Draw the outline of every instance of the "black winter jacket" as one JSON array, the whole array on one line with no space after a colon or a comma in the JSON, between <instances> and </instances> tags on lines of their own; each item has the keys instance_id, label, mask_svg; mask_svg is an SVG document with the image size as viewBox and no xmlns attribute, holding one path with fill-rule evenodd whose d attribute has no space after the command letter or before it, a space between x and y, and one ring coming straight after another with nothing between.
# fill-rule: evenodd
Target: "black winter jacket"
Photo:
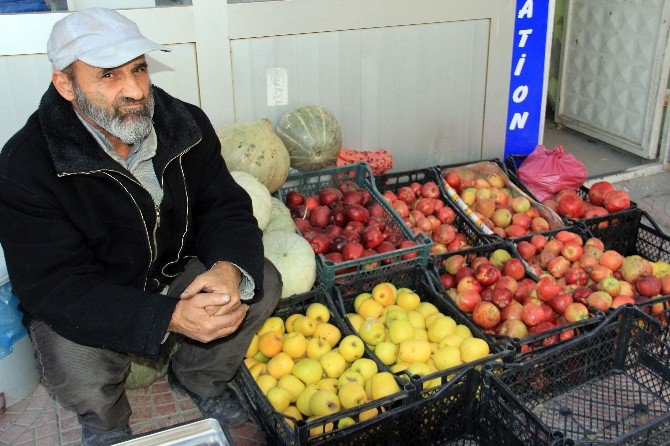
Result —
<instances>
[{"instance_id":1,"label":"black winter jacket","mask_svg":"<svg viewBox=\"0 0 670 446\"><path fill-rule=\"evenodd\" d=\"M77 343L155 358L178 300L157 293L181 271L189 257L196 256L209 268L217 261L230 261L249 273L256 283L255 300L261 296L263 255L262 234L253 215L250 197L232 178L220 153L220 143L209 120L199 108L180 101L154 86L155 106L154 123L158 144L153 166L164 190L159 219L150 195L131 174L105 153L79 120L70 103L63 99L51 84L28 123L6 144L0 156L0 242L3 246L12 285L27 316L45 321L59 334Z\"/></svg>"}]
</instances>

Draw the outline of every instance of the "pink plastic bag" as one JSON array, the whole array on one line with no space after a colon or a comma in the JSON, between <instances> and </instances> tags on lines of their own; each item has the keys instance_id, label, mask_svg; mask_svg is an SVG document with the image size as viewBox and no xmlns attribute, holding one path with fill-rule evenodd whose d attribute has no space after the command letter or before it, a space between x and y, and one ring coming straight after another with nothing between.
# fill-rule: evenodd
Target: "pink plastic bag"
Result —
<instances>
[{"instance_id":1,"label":"pink plastic bag","mask_svg":"<svg viewBox=\"0 0 670 446\"><path fill-rule=\"evenodd\" d=\"M587 170L584 164L573 155L569 153L564 153L562 145L556 146L552 152L543 146L539 145L523 162L518 169L519 178L540 201L547 199L560 190L565 189L577 189L583 184L587 177Z\"/></svg>"}]
</instances>

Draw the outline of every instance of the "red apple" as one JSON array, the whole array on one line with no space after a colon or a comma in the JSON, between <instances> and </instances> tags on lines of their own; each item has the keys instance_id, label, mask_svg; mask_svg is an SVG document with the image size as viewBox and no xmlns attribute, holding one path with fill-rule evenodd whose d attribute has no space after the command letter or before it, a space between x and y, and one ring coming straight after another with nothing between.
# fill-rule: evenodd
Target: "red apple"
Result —
<instances>
[{"instance_id":1,"label":"red apple","mask_svg":"<svg viewBox=\"0 0 670 446\"><path fill-rule=\"evenodd\" d=\"M577 262L581 257L583 253L583 249L581 245L573 242L568 242L564 244L564 245L561 251L561 255L565 258L571 262Z\"/></svg>"},{"instance_id":2,"label":"red apple","mask_svg":"<svg viewBox=\"0 0 670 446\"><path fill-rule=\"evenodd\" d=\"M571 264L569 260L562 256L557 256L549 261L547 265L547 269L555 278L559 278L564 277Z\"/></svg>"},{"instance_id":3,"label":"red apple","mask_svg":"<svg viewBox=\"0 0 670 446\"><path fill-rule=\"evenodd\" d=\"M583 201L579 196L575 195L564 195L558 202L558 206L557 213L562 216L573 219L578 219L582 217L585 211L585 205Z\"/></svg>"},{"instance_id":4,"label":"red apple","mask_svg":"<svg viewBox=\"0 0 670 446\"><path fill-rule=\"evenodd\" d=\"M535 289L538 298L543 302L550 302L553 297L561 291L561 288L552 277L542 277L538 282Z\"/></svg>"},{"instance_id":5,"label":"red apple","mask_svg":"<svg viewBox=\"0 0 670 446\"><path fill-rule=\"evenodd\" d=\"M487 264L483 264L477 267L475 271L475 276L480 283L485 286L489 286L494 284L501 276L500 270L488 262Z\"/></svg>"},{"instance_id":6,"label":"red apple","mask_svg":"<svg viewBox=\"0 0 670 446\"><path fill-rule=\"evenodd\" d=\"M582 286L587 284L589 277L585 270L580 267L574 267L567 270L565 274L565 278L566 284L571 285L575 284L576 285Z\"/></svg>"},{"instance_id":7,"label":"red apple","mask_svg":"<svg viewBox=\"0 0 670 446\"><path fill-rule=\"evenodd\" d=\"M416 243L412 241L407 240L403 241L399 244L399 249L404 249L411 248L416 246ZM406 260L412 258L414 258L418 256L418 252L415 250L403 254L401 255L401 259Z\"/></svg>"},{"instance_id":8,"label":"red apple","mask_svg":"<svg viewBox=\"0 0 670 446\"><path fill-rule=\"evenodd\" d=\"M662 288L661 281L656 277L652 275L647 276L643 276L639 278L635 281L635 287L638 293L644 296L649 297L653 297L660 293Z\"/></svg>"},{"instance_id":9,"label":"red apple","mask_svg":"<svg viewBox=\"0 0 670 446\"><path fill-rule=\"evenodd\" d=\"M627 192L620 190L613 190L605 194L603 202L605 208L611 213L612 213L627 209L630 207L630 198Z\"/></svg>"},{"instance_id":10,"label":"red apple","mask_svg":"<svg viewBox=\"0 0 670 446\"><path fill-rule=\"evenodd\" d=\"M450 207L446 206L445 206L440 209L439 209L437 213L437 217L442 223L451 224L454 222L455 218L455 213Z\"/></svg>"},{"instance_id":11,"label":"red apple","mask_svg":"<svg viewBox=\"0 0 670 446\"><path fill-rule=\"evenodd\" d=\"M447 258L444 263L444 266L447 272L454 275L465 265L465 258L461 255L454 255Z\"/></svg>"},{"instance_id":12,"label":"red apple","mask_svg":"<svg viewBox=\"0 0 670 446\"><path fill-rule=\"evenodd\" d=\"M349 242L344 246L342 250L343 260L346 261L360 258L363 254L365 248L360 243L354 242Z\"/></svg>"},{"instance_id":13,"label":"red apple","mask_svg":"<svg viewBox=\"0 0 670 446\"><path fill-rule=\"evenodd\" d=\"M501 319L500 310L491 302L482 301L476 304L473 310L472 315L474 322L482 328L489 329L497 326Z\"/></svg>"},{"instance_id":14,"label":"red apple","mask_svg":"<svg viewBox=\"0 0 670 446\"><path fill-rule=\"evenodd\" d=\"M584 304L576 302L572 302L566 309L563 316L568 323L578 322L589 317L588 308Z\"/></svg>"},{"instance_id":15,"label":"red apple","mask_svg":"<svg viewBox=\"0 0 670 446\"><path fill-rule=\"evenodd\" d=\"M553 297L550 302L551 307L555 312L559 314L563 314L569 305L574 302L573 297L569 294L562 292L560 292Z\"/></svg>"},{"instance_id":16,"label":"red apple","mask_svg":"<svg viewBox=\"0 0 670 446\"><path fill-rule=\"evenodd\" d=\"M507 307L510 303L514 301L512 292L506 288L496 288L492 290L491 298L491 302L495 305L502 310Z\"/></svg>"},{"instance_id":17,"label":"red apple","mask_svg":"<svg viewBox=\"0 0 670 446\"><path fill-rule=\"evenodd\" d=\"M343 196L343 192L338 189L330 187L327 187L320 190L318 195L319 199L319 203L323 206L331 207L335 205L337 201L341 200Z\"/></svg>"},{"instance_id":18,"label":"red apple","mask_svg":"<svg viewBox=\"0 0 670 446\"><path fill-rule=\"evenodd\" d=\"M544 320L545 316L542 306L534 303L528 303L524 304L522 311L521 318L525 325L529 327L532 327L538 324Z\"/></svg>"},{"instance_id":19,"label":"red apple","mask_svg":"<svg viewBox=\"0 0 670 446\"><path fill-rule=\"evenodd\" d=\"M310 220L311 225L321 228L325 228L330 222L330 209L325 205L321 205L323 206L319 206L312 211L309 217L309 222Z\"/></svg>"},{"instance_id":20,"label":"red apple","mask_svg":"<svg viewBox=\"0 0 670 446\"><path fill-rule=\"evenodd\" d=\"M501 320L517 319L521 319L521 315L523 307L517 300L512 300L506 307L501 310Z\"/></svg>"},{"instance_id":21,"label":"red apple","mask_svg":"<svg viewBox=\"0 0 670 446\"><path fill-rule=\"evenodd\" d=\"M475 291L471 290L466 290L462 292L458 292L454 298L454 301L460 310L466 313L471 313L474 309L477 304L482 301L479 293Z\"/></svg>"},{"instance_id":22,"label":"red apple","mask_svg":"<svg viewBox=\"0 0 670 446\"><path fill-rule=\"evenodd\" d=\"M503 336L507 336L511 338L523 339L529 335L529 332L526 326L521 320L517 319L508 319L503 321L503 322L498 329L497 333Z\"/></svg>"},{"instance_id":23,"label":"red apple","mask_svg":"<svg viewBox=\"0 0 670 446\"><path fill-rule=\"evenodd\" d=\"M601 181L593 184L590 188L588 194L588 198L591 203L597 206L602 206L604 202L605 195L614 189L611 183L605 181Z\"/></svg>"},{"instance_id":24,"label":"red apple","mask_svg":"<svg viewBox=\"0 0 670 446\"><path fill-rule=\"evenodd\" d=\"M438 187L434 182L430 181L427 181L421 188L421 196L425 197L426 198L436 198L440 196L440 191Z\"/></svg>"},{"instance_id":25,"label":"red apple","mask_svg":"<svg viewBox=\"0 0 670 446\"><path fill-rule=\"evenodd\" d=\"M597 291L590 294L587 300L589 306L597 310L602 311L607 311L611 307L612 301L612 297L607 293L603 291Z\"/></svg>"}]
</instances>

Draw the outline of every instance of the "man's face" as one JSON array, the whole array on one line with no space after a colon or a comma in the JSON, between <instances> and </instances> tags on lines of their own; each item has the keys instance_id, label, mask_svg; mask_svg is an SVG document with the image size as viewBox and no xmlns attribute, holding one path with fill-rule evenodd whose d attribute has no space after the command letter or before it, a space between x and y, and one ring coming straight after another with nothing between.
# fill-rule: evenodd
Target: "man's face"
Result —
<instances>
[{"instance_id":1,"label":"man's face","mask_svg":"<svg viewBox=\"0 0 670 446\"><path fill-rule=\"evenodd\" d=\"M134 144L147 136L151 129L154 107L154 101L150 86L150 80L145 59L141 56L119 67L108 69L104 69L91 66L79 61L75 62L74 71L72 82L75 94L74 105L80 113L91 120L104 130L128 144Z\"/></svg>"}]
</instances>

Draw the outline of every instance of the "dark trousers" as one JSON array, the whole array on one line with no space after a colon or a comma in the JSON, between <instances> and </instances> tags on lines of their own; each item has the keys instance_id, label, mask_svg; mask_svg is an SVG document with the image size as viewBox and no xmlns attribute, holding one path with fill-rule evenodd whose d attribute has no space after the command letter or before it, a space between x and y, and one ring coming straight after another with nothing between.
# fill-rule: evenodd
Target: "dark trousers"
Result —
<instances>
[{"instance_id":1,"label":"dark trousers","mask_svg":"<svg viewBox=\"0 0 670 446\"><path fill-rule=\"evenodd\" d=\"M41 321L33 321L30 327L31 337L45 384L62 404L73 409L78 415L80 422L93 429L105 431L127 425L131 414L131 410L125 393L124 382L130 368L131 361L128 355L104 349L84 346L68 340L54 332L47 324ZM181 337L179 348L173 357L171 365L174 373L181 383L192 392L202 396L216 396L224 392L227 384L234 376L254 335L274 310L280 297L282 287L281 276L274 266L266 259L264 267L263 299L250 306L244 321L236 333L224 338L204 344ZM175 279L168 292L169 296L179 296L190 282L206 268L198 261L190 261L183 273Z\"/></svg>"}]
</instances>

